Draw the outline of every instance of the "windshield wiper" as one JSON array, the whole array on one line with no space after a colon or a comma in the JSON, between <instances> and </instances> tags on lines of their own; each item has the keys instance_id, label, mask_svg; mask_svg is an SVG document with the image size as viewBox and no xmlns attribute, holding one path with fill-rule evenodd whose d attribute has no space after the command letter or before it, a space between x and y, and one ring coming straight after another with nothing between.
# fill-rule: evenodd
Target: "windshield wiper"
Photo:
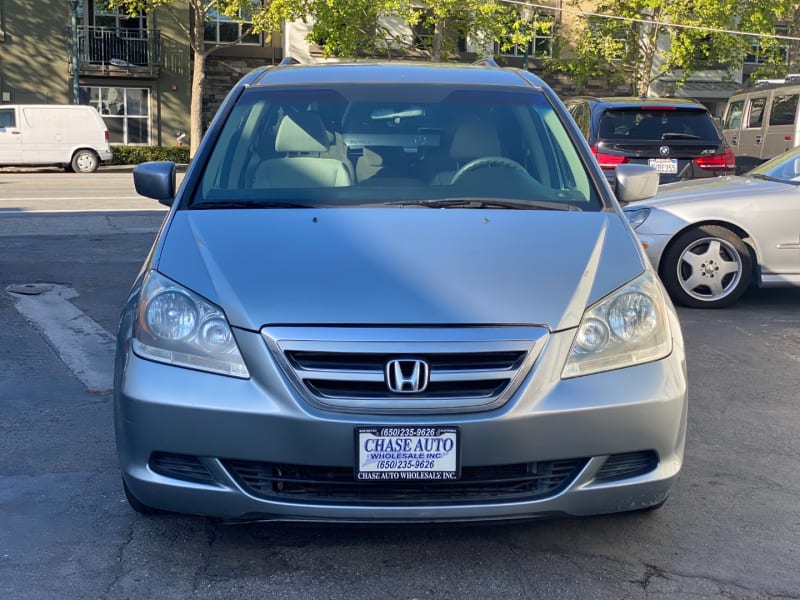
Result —
<instances>
[{"instance_id":1,"label":"windshield wiper","mask_svg":"<svg viewBox=\"0 0 800 600\"><path fill-rule=\"evenodd\" d=\"M290 202L266 201L240 201L221 201L203 202L190 205L190 209L202 210L217 209L241 209L245 208L249 209L272 208L316 208L316 206Z\"/></svg>"},{"instance_id":2,"label":"windshield wiper","mask_svg":"<svg viewBox=\"0 0 800 600\"><path fill-rule=\"evenodd\" d=\"M664 140L669 139L701 139L700 136L691 134L674 132L669 132L662 134L662 139Z\"/></svg>"},{"instance_id":3,"label":"windshield wiper","mask_svg":"<svg viewBox=\"0 0 800 600\"><path fill-rule=\"evenodd\" d=\"M772 176L761 174L747 173L743 176L746 177L753 178L768 181L780 183L790 185L800 185L800 181L798 181L783 179Z\"/></svg>"},{"instance_id":4,"label":"windshield wiper","mask_svg":"<svg viewBox=\"0 0 800 600\"><path fill-rule=\"evenodd\" d=\"M571 211L582 211L578 207L567 203L510 199L466 198L448 198L444 199L432 199L413 201L387 202L386 205L396 205L406 207L420 206L432 208L470 208L474 209L501 208L528 210L548 210Z\"/></svg>"}]
</instances>

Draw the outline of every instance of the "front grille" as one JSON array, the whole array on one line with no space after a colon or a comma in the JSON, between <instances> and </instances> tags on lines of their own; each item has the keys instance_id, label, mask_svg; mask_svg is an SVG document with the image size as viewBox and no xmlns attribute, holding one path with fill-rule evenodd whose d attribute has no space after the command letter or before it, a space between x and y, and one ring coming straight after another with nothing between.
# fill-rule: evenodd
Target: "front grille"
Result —
<instances>
[{"instance_id":1,"label":"front grille","mask_svg":"<svg viewBox=\"0 0 800 600\"><path fill-rule=\"evenodd\" d=\"M214 481L213 476L203 462L195 456L160 452L156 452L151 455L149 462L150 469L159 474L167 477L189 481L209 483Z\"/></svg>"},{"instance_id":2,"label":"front grille","mask_svg":"<svg viewBox=\"0 0 800 600\"><path fill-rule=\"evenodd\" d=\"M655 469L658 464L658 456L653 450L644 451L620 454L615 454L608 457L602 466L595 475L595 481L602 482L609 482L634 477L648 473Z\"/></svg>"},{"instance_id":3,"label":"front grille","mask_svg":"<svg viewBox=\"0 0 800 600\"><path fill-rule=\"evenodd\" d=\"M306 399L323 408L352 412L393 413L460 412L495 408L509 399L530 369L545 341L547 330L539 327L388 328L380 327L320 327L314 328L270 327L262 330L262 334L284 372ZM427 365L427 380L419 391L396 392L389 388L387 365L394 361L420 361Z\"/></svg>"},{"instance_id":4,"label":"front grille","mask_svg":"<svg viewBox=\"0 0 800 600\"><path fill-rule=\"evenodd\" d=\"M498 503L535 500L554 495L569 485L588 462L586 458L483 467L464 467L459 481L380 481L366 482L356 481L353 468L293 465L245 461L223 460L222 464L248 493L261 498L291 502L308 502L330 504L352 504L417 506L437 504L455 504Z\"/></svg>"}]
</instances>

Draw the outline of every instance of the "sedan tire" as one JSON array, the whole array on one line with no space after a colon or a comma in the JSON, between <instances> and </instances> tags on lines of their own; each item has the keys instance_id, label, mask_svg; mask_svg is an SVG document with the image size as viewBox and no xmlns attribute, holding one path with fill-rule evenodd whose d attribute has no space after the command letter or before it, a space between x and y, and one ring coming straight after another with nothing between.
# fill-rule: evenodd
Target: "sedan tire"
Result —
<instances>
[{"instance_id":1,"label":"sedan tire","mask_svg":"<svg viewBox=\"0 0 800 600\"><path fill-rule=\"evenodd\" d=\"M691 229L678 236L665 253L660 269L661 279L674 302L692 308L722 308L734 304L748 288L752 279L752 259L748 247L740 237L725 227L708 225Z\"/></svg>"}]
</instances>

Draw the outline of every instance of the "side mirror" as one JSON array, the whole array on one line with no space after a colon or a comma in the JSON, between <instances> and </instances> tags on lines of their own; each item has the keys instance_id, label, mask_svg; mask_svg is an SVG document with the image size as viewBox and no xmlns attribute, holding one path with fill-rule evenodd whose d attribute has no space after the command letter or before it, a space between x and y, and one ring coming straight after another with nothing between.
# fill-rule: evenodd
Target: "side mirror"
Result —
<instances>
[{"instance_id":1,"label":"side mirror","mask_svg":"<svg viewBox=\"0 0 800 600\"><path fill-rule=\"evenodd\" d=\"M136 192L143 196L155 199L167 206L171 206L174 200L176 192L176 164L171 161L156 161L139 164L133 171L133 176Z\"/></svg>"},{"instance_id":2,"label":"side mirror","mask_svg":"<svg viewBox=\"0 0 800 600\"><path fill-rule=\"evenodd\" d=\"M615 172L616 178L615 191L618 201L622 203L627 203L652 197L657 193L659 182L659 174L655 169L646 165L628 164L617 165Z\"/></svg>"}]
</instances>

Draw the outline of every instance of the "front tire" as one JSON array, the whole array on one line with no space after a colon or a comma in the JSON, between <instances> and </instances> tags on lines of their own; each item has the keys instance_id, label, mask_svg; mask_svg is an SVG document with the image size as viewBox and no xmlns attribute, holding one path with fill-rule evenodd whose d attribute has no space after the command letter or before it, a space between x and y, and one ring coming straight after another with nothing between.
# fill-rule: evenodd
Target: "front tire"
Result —
<instances>
[{"instance_id":1,"label":"front tire","mask_svg":"<svg viewBox=\"0 0 800 600\"><path fill-rule=\"evenodd\" d=\"M708 225L691 229L678 236L665 253L660 270L662 281L675 303L692 308L721 308L733 305L742 295L751 283L753 267L750 251L742 239L726 227Z\"/></svg>"},{"instance_id":2,"label":"front tire","mask_svg":"<svg viewBox=\"0 0 800 600\"><path fill-rule=\"evenodd\" d=\"M85 173L91 173L97 170L99 163L98 156L91 150L82 149L77 151L73 156L71 163L71 167L74 172Z\"/></svg>"}]
</instances>

